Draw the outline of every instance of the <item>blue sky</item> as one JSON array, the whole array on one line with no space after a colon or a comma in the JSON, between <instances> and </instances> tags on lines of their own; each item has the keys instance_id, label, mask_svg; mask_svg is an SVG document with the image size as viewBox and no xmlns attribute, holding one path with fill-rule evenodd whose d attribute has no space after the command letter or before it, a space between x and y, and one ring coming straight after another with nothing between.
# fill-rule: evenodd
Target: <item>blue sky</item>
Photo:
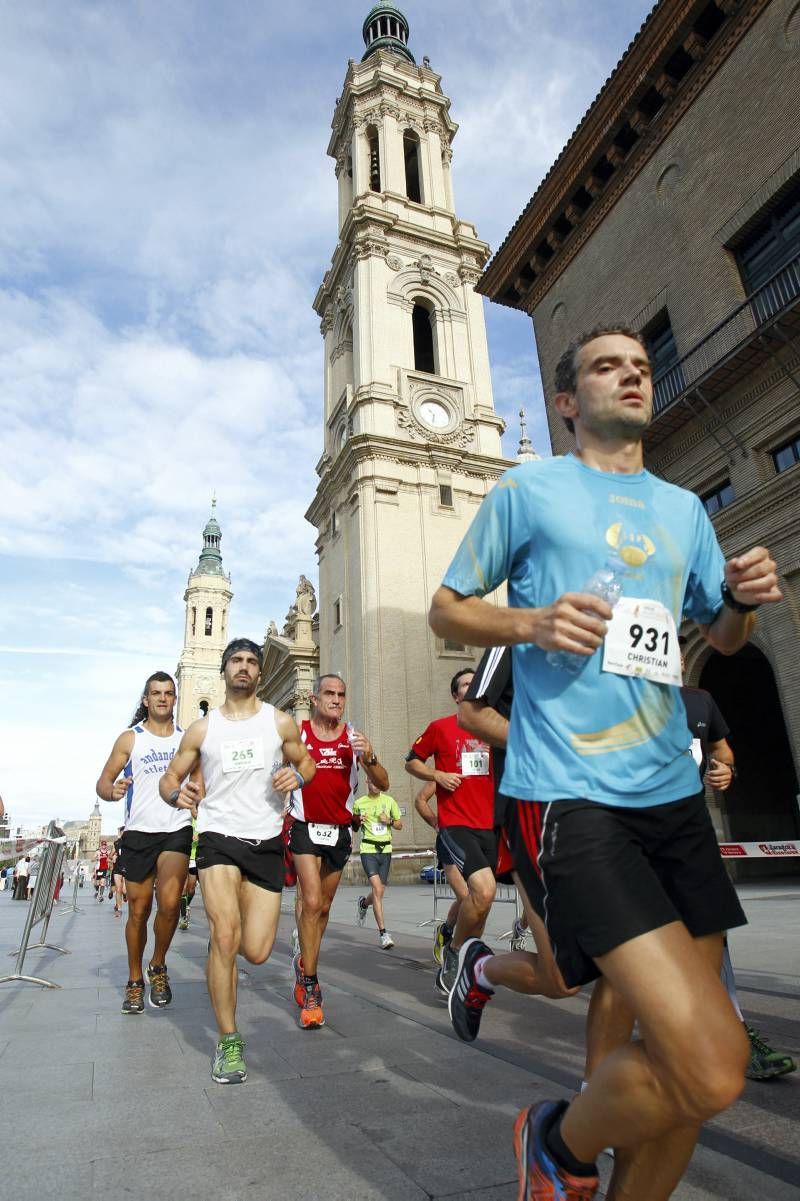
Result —
<instances>
[{"instance_id":1,"label":"blue sky","mask_svg":"<svg viewBox=\"0 0 800 1201\"><path fill-rule=\"evenodd\" d=\"M260 639L270 617L282 621L300 571L315 579L314 534L302 516L314 490L321 439L322 342L311 303L337 238L334 163L325 156L333 108L350 57L360 58L368 0L288 5L266 0L153 0L44 2L4 7L0 45L0 446L0 792L16 825L87 816L94 805L94 781L115 736L127 722L145 676L159 667L173 672L181 647L185 580L197 558L212 491L217 490L224 562L235 587L231 629ZM454 144L453 173L457 211L497 248L650 9L642 0L436 0L405 0L412 51L440 73L460 128ZM485 304L496 406L509 423L505 454L516 453L519 404L528 408L531 436L541 453L549 449L531 326L526 316ZM107 806L106 829L116 824L116 806Z\"/></svg>"}]
</instances>

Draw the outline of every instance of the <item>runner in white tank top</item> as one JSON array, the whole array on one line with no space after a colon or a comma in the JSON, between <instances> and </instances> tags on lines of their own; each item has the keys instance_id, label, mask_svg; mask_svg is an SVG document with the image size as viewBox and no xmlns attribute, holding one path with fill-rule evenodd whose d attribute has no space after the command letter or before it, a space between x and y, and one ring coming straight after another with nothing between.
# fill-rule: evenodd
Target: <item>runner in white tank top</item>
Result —
<instances>
[{"instance_id":1,"label":"runner in white tank top","mask_svg":"<svg viewBox=\"0 0 800 1201\"><path fill-rule=\"evenodd\" d=\"M280 833L288 793L313 779L315 768L292 717L255 698L262 663L260 646L248 639L235 639L223 652L221 671L227 692L224 705L189 727L159 786L161 798L181 812L196 812L198 836L196 862L211 933L207 973L209 992L220 1035L212 1063L211 1078L222 1084L241 1083L247 1078L243 1041L236 1027L237 952L255 964L267 961L277 932L283 879L283 845ZM201 766L206 792L188 776Z\"/></svg>"},{"instance_id":2,"label":"runner in white tank top","mask_svg":"<svg viewBox=\"0 0 800 1201\"><path fill-rule=\"evenodd\" d=\"M162 801L157 786L178 748L182 732L174 725L175 683L167 673L157 672L147 679L140 703L128 729L118 737L97 782L97 794L105 801L117 801L126 796L126 828L121 838L115 870L126 879L128 902L126 933L129 973L122 1010L125 1014L142 1013L144 1006L143 956L147 938L147 926L155 891L159 909L154 923L155 947L147 971L150 987L148 1001L159 1009L171 1003L172 995L166 968L166 957L178 920L182 887L188 864L191 841L191 814L177 812Z\"/></svg>"}]
</instances>

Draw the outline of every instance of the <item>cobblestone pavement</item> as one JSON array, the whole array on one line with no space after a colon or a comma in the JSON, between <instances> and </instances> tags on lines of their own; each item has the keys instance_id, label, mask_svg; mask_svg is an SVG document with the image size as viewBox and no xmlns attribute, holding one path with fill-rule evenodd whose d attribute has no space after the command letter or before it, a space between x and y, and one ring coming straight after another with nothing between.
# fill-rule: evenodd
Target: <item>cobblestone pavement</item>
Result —
<instances>
[{"instance_id":1,"label":"cobblestone pavement","mask_svg":"<svg viewBox=\"0 0 800 1201\"><path fill-rule=\"evenodd\" d=\"M288 1201L425 1201L504 1201L517 1196L510 1127L519 1106L542 1097L569 1096L580 1080L586 995L558 1002L499 994L486 1011L479 1041L465 1046L453 1036L444 1004L434 995L430 940L431 889L423 885L389 888L386 910L397 947L381 953L373 926L355 927L355 887L339 891L319 966L328 1025L320 1031L300 1031L290 993L290 895L285 898L278 945L269 963L241 974L239 1018L247 1045L248 1083L225 1088L212 1084L208 1073L215 1036L204 980L207 928L199 899L193 907L191 929L177 932L168 964L175 998L168 1009L125 1018L119 1011L126 971L122 922L86 888L79 893L81 913L54 912L49 939L69 948L70 955L31 950L24 970L59 983L58 991L16 982L0 985L0 1073L5 1195L20 1201L156 1195L219 1201L247 1198ZM771 1083L748 1083L744 1096L729 1112L706 1128L687 1177L675 1194L679 1201L785 1199L800 1197L799 1073ZM777 1046L800 1058L800 880L740 889L751 924L730 939L745 1015ZM10 970L27 907L0 892L0 952ZM495 941L510 924L511 906L499 906L492 916L488 937Z\"/></svg>"}]
</instances>

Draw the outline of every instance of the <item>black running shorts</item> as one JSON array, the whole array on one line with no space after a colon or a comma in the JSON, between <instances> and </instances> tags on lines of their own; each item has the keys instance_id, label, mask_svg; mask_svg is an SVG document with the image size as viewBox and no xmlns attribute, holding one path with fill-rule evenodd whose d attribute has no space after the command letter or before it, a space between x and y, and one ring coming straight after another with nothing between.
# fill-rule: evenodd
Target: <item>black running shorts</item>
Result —
<instances>
[{"instance_id":1,"label":"black running shorts","mask_svg":"<svg viewBox=\"0 0 800 1201\"><path fill-rule=\"evenodd\" d=\"M491 829L475 829L463 826L449 826L439 830L436 841L436 852L443 866L455 865L466 880L471 874L486 867L494 873L497 862L497 833Z\"/></svg>"},{"instance_id":2,"label":"black running shorts","mask_svg":"<svg viewBox=\"0 0 800 1201\"><path fill-rule=\"evenodd\" d=\"M232 866L238 868L243 878L255 885L268 891L280 893L283 888L283 843L280 835L267 839L255 839L249 840L209 831L199 834L195 859L202 883L202 872L217 865Z\"/></svg>"},{"instance_id":3,"label":"black running shorts","mask_svg":"<svg viewBox=\"0 0 800 1201\"><path fill-rule=\"evenodd\" d=\"M540 829L538 865L544 890L544 918L559 968L568 986L584 985L601 974L594 960L632 939L680 919L694 938L722 932L747 923L745 916L722 861L703 792L675 802L643 808L614 807L585 800L566 800L549 803L519 802L517 811L529 834ZM519 839L524 855L536 840ZM533 810L527 819L521 811Z\"/></svg>"},{"instance_id":4,"label":"black running shorts","mask_svg":"<svg viewBox=\"0 0 800 1201\"><path fill-rule=\"evenodd\" d=\"M113 871L133 883L142 883L156 874L158 857L164 852L173 852L186 855L188 861L192 840L192 829L190 824L172 833L153 833L127 829L120 838L120 852Z\"/></svg>"},{"instance_id":5,"label":"black running shorts","mask_svg":"<svg viewBox=\"0 0 800 1201\"><path fill-rule=\"evenodd\" d=\"M350 857L352 849L352 838L350 825L331 826L295 820L291 826L289 834L289 849L293 856L304 855L312 855L323 859L334 872L341 872ZM327 838L331 841L318 841Z\"/></svg>"},{"instance_id":6,"label":"black running shorts","mask_svg":"<svg viewBox=\"0 0 800 1201\"><path fill-rule=\"evenodd\" d=\"M373 876L378 876L381 882L386 885L390 872L392 856L390 852L366 851L362 850L360 856L362 867L368 879Z\"/></svg>"},{"instance_id":7,"label":"black running shorts","mask_svg":"<svg viewBox=\"0 0 800 1201\"><path fill-rule=\"evenodd\" d=\"M540 847L540 806L528 802L508 799L505 806L503 834L509 847L514 872L534 911L540 918L544 919L544 889L537 864Z\"/></svg>"}]
</instances>

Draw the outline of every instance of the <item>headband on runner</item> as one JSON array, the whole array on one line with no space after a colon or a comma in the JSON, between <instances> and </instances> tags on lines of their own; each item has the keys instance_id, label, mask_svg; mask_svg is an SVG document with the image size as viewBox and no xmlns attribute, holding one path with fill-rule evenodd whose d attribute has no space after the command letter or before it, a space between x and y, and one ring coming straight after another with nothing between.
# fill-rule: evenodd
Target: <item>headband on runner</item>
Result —
<instances>
[{"instance_id":1,"label":"headband on runner","mask_svg":"<svg viewBox=\"0 0 800 1201\"><path fill-rule=\"evenodd\" d=\"M231 641L226 647L223 652L220 672L223 672L227 663L232 656L238 652L244 650L249 651L255 655L261 669L262 663L262 648L252 640L245 638L239 638Z\"/></svg>"}]
</instances>

